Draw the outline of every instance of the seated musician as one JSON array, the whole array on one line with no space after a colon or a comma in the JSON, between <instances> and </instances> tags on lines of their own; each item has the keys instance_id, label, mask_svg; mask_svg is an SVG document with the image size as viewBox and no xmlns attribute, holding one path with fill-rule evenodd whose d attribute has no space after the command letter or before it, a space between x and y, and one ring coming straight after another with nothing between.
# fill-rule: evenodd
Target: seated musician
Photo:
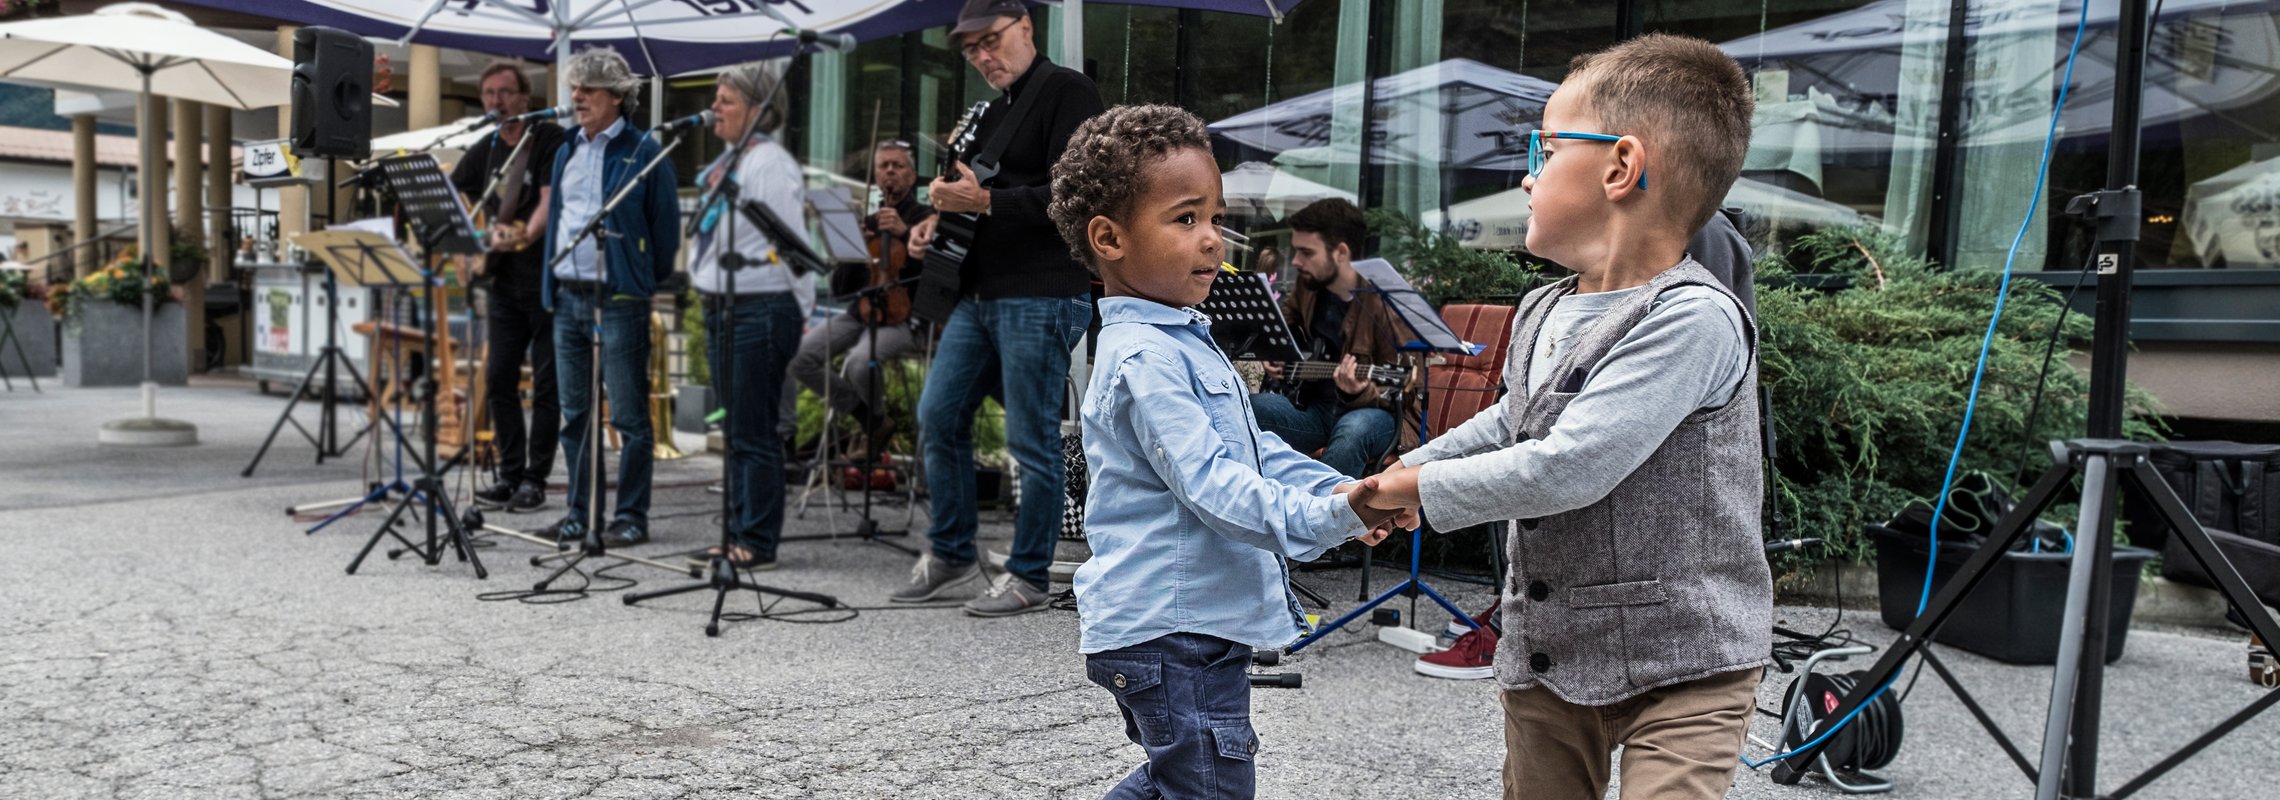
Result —
<instances>
[{"instance_id":1,"label":"seated musician","mask_svg":"<svg viewBox=\"0 0 2280 800\"><path fill-rule=\"evenodd\" d=\"M488 280L485 390L498 452L498 482L474 494L478 500L513 513L533 512L544 504L546 483L553 469L560 427L553 334L554 319L542 290L545 248L530 245L545 241L554 155L566 132L551 121L504 123L466 151L451 175L455 187L469 198L482 198L495 179L498 185L481 210L489 217L488 246L480 271ZM493 62L482 74L480 85L485 112L511 118L529 111L530 81L513 62ZM520 378L526 355L531 369L531 404L527 438L520 392ZM529 145L516 149L523 136L532 137Z\"/></svg>"},{"instance_id":2,"label":"seated musician","mask_svg":"<svg viewBox=\"0 0 2280 800\"><path fill-rule=\"evenodd\" d=\"M833 276L832 294L846 303L847 311L803 335L789 372L798 383L828 399L833 411L862 425L872 451L883 450L894 428L894 418L884 410L883 380L873 367L917 352L922 344L909 318L907 300L899 304L888 301L891 289L907 299L907 289L898 285L880 286L879 276L897 284L915 278L924 259L909 257L907 247L911 227L933 215L933 208L917 199L913 190L917 182L911 145L900 140L877 144L873 154L873 178L882 197L877 211L863 219L863 232L884 276L859 266ZM829 368L830 359L845 354L844 367L834 374Z\"/></svg>"},{"instance_id":3,"label":"seated musician","mask_svg":"<svg viewBox=\"0 0 2280 800\"><path fill-rule=\"evenodd\" d=\"M1381 299L1351 265L1367 233L1363 212L1347 200L1332 198L1310 204L1287 219L1293 231L1290 261L1297 272L1295 289L1282 298L1282 309L1301 351L1317 364L1297 368L1318 373L1324 363L1336 362L1329 377L1288 373L1292 368L1272 363L1265 365L1269 387L1281 385L1286 391L1262 391L1251 398L1258 424L1301 452L1323 451L1320 459L1347 477L1361 478L1393 446L1397 432L1397 389L1379 385L1366 378L1369 365L1392 365L1397 355L1397 322Z\"/></svg>"}]
</instances>

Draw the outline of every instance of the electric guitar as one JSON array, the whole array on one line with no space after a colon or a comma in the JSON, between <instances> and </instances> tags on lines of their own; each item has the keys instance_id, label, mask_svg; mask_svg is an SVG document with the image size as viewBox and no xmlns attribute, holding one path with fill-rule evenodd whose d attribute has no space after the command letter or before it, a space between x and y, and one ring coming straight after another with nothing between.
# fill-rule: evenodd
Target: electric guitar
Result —
<instances>
[{"instance_id":1,"label":"electric guitar","mask_svg":"<svg viewBox=\"0 0 2280 800\"><path fill-rule=\"evenodd\" d=\"M960 295L962 269L977 232L980 214L937 212L934 236L928 244L919 279L911 293L911 313L921 319L938 324L946 323ZM951 163L965 160L977 142L979 122L989 105L988 100L975 103L954 128L948 140L942 164L943 181L954 182L961 178ZM977 182L985 185L998 174L994 164L969 165Z\"/></svg>"}]
</instances>

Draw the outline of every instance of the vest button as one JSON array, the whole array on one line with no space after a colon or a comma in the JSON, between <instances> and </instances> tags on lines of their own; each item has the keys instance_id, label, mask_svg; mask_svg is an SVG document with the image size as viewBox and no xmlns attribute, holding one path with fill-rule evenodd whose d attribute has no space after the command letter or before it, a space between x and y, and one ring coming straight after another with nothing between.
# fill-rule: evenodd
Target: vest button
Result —
<instances>
[{"instance_id":1,"label":"vest button","mask_svg":"<svg viewBox=\"0 0 2280 800\"><path fill-rule=\"evenodd\" d=\"M1546 654L1540 652L1531 655L1529 664L1532 671L1536 673L1541 673L1548 672L1552 664L1550 657Z\"/></svg>"},{"instance_id":2,"label":"vest button","mask_svg":"<svg viewBox=\"0 0 2280 800\"><path fill-rule=\"evenodd\" d=\"M1530 600L1540 602L1547 599L1550 591L1548 585L1541 581L1534 581L1527 587L1527 595Z\"/></svg>"},{"instance_id":3,"label":"vest button","mask_svg":"<svg viewBox=\"0 0 2280 800\"><path fill-rule=\"evenodd\" d=\"M1540 519L1534 519L1532 518L1519 520L1519 524L1523 529L1531 531L1535 530L1539 526Z\"/></svg>"}]
</instances>

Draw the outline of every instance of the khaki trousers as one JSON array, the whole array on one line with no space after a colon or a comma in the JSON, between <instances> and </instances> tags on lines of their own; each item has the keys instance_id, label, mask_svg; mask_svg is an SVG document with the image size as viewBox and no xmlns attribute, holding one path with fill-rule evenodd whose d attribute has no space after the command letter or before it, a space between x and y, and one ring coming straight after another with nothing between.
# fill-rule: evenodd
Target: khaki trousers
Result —
<instances>
[{"instance_id":1,"label":"khaki trousers","mask_svg":"<svg viewBox=\"0 0 2280 800\"><path fill-rule=\"evenodd\" d=\"M1724 797L1731 787L1763 668L1750 668L1659 688L1608 706L1573 705L1542 688L1499 692L1505 713L1506 754L1502 772L1506 800L1598 800L1605 796L1609 781L1610 754L1620 745L1621 800L1692 800Z\"/></svg>"}]
</instances>

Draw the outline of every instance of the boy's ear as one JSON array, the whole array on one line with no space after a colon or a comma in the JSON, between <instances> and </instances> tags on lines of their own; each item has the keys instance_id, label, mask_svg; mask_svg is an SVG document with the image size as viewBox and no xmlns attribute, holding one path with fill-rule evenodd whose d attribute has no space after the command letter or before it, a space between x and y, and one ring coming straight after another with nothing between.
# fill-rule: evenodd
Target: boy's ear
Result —
<instances>
[{"instance_id":1,"label":"boy's ear","mask_svg":"<svg viewBox=\"0 0 2280 800\"><path fill-rule=\"evenodd\" d=\"M1645 189L1644 177L1648 160L1648 153L1641 140L1634 136L1626 135L1609 147L1610 159L1602 182L1609 201L1621 201L1634 192Z\"/></svg>"},{"instance_id":2,"label":"boy's ear","mask_svg":"<svg viewBox=\"0 0 2280 800\"><path fill-rule=\"evenodd\" d=\"M1104 216L1095 215L1088 223L1086 230L1087 243L1094 253L1099 262L1106 263L1120 261L1122 257L1121 231L1114 221Z\"/></svg>"}]
</instances>

